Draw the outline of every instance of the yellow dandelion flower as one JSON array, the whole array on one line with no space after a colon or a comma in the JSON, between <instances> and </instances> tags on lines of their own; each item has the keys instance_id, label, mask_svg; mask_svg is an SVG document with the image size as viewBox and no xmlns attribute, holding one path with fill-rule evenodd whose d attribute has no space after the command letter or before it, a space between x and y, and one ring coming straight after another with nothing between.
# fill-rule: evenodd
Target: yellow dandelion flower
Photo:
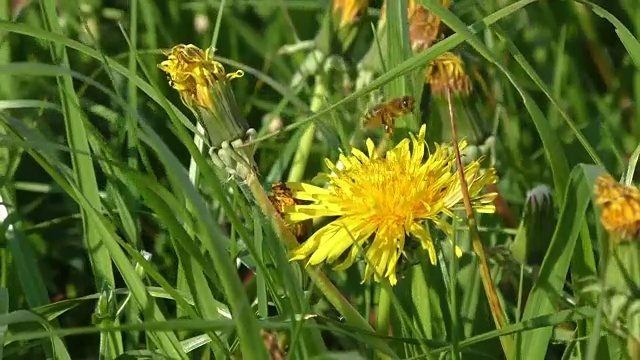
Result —
<instances>
[{"instance_id":1,"label":"yellow dandelion flower","mask_svg":"<svg viewBox=\"0 0 640 360\"><path fill-rule=\"evenodd\" d=\"M366 11L369 4L369 0L333 0L332 5L332 14L340 14L340 20L339 27L343 27L350 24L356 22L360 15Z\"/></svg>"},{"instance_id":2,"label":"yellow dandelion flower","mask_svg":"<svg viewBox=\"0 0 640 360\"><path fill-rule=\"evenodd\" d=\"M431 263L436 264L436 253L430 234L420 223L427 219L448 234L452 233L451 227L440 215L445 214L454 217L453 210L461 207L462 198L458 176L454 170L455 156L444 146L437 145L435 150L425 162L424 157L426 149L424 141L426 128L423 124L417 137L411 133L411 139L405 139L383 157L377 155L373 141L369 138L366 143L368 154L354 148L351 156L341 155L339 159L343 166L339 168L331 161L325 160L330 172L319 176L328 182L328 189L304 183L288 183L294 198L313 202L306 205L293 205L285 208L286 220L293 223L319 217L338 217L311 235L307 241L293 251L292 261L307 259L307 265L342 261L333 268L341 271L352 265L362 247L365 251L366 263L364 281L373 275L376 281L387 277L392 285L397 284L396 265L403 252L407 235L411 235L427 250ZM475 209L480 212L494 213L495 208L491 203L496 194L479 194L485 185L498 182L494 168L481 174L480 163L475 160L464 167L470 193ZM461 249L456 249L457 256L461 256ZM467 146L463 141L460 148Z\"/></svg>"},{"instance_id":3,"label":"yellow dandelion flower","mask_svg":"<svg viewBox=\"0 0 640 360\"><path fill-rule=\"evenodd\" d=\"M601 222L603 226L608 232L618 235L623 239L627 238L640 236L640 190L636 187L623 185L619 183L609 174L598 176L594 191L596 195L596 203L601 209Z\"/></svg>"},{"instance_id":4,"label":"yellow dandelion flower","mask_svg":"<svg viewBox=\"0 0 640 360\"><path fill-rule=\"evenodd\" d=\"M432 93L437 96L446 94L447 88L454 94L459 94L468 95L471 90L471 84L470 79L465 72L464 65L461 58L450 52L445 52L437 57L434 61L430 63L427 69L425 80L430 86Z\"/></svg>"}]
</instances>

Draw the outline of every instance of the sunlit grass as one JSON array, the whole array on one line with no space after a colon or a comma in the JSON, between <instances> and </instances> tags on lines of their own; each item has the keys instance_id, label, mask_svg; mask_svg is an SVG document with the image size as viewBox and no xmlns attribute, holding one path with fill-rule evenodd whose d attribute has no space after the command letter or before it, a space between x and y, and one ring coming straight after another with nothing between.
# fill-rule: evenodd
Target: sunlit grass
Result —
<instances>
[{"instance_id":1,"label":"sunlit grass","mask_svg":"<svg viewBox=\"0 0 640 360\"><path fill-rule=\"evenodd\" d=\"M542 359L552 358L615 359L638 348L640 327L633 310L638 296L631 290L638 274L625 279L611 263L616 255L599 220L600 208L593 205L595 178L606 171L626 185L637 183L640 95L640 13L635 2L453 0L396 1L380 12L382 1L361 2L345 0L217 1L165 2L132 1L125 4L84 4L74 7L51 0L35 2L2 1L0 59L1 124L0 251L0 355L9 358L108 358L162 355L171 358L263 358L285 354L293 360L335 352L351 357L423 358L447 353L451 358ZM325 158L340 166L339 154L357 148L366 151L365 139L371 138L380 154L426 124L426 145L452 142L446 89L455 83L426 78L429 64L442 73L457 73L460 87L452 101L459 137L469 142L462 161L480 159L483 169L496 168L500 183L485 190L497 192L495 214L476 214L475 223L455 222L453 236L430 226L438 261L433 266L426 251L409 238L398 266L397 285L366 281L364 260L342 272L290 260L297 240L269 205L266 194L276 180L325 184L314 176L326 171ZM161 51L181 43L217 48L216 57L227 68L244 70L244 76L230 83L240 115L257 133L253 146L254 178L232 176L211 161L209 147L218 133L209 123L204 141L198 144L196 116L183 102L157 66L164 58ZM362 127L362 115L376 103L404 94L417 98L414 112L396 119L393 134ZM416 2L430 10L421 30L435 23L437 31L416 39L409 22ZM477 226L494 284L487 283L469 233ZM622 262L634 262L637 245L624 242ZM326 216L312 222L315 231L333 220ZM454 256L450 244L449 239L463 250L460 258ZM623 315L611 317L616 304Z\"/></svg>"}]
</instances>

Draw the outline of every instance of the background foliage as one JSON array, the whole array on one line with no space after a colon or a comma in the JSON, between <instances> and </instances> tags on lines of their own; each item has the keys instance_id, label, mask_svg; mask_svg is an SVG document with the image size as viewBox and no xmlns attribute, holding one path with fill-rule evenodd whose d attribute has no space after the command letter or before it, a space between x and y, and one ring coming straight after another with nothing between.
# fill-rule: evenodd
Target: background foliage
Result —
<instances>
[{"instance_id":1,"label":"background foliage","mask_svg":"<svg viewBox=\"0 0 640 360\"><path fill-rule=\"evenodd\" d=\"M599 315L600 293L583 294L581 281L601 275L606 239L591 203L594 178L604 169L618 177L637 161L640 101L640 9L633 0L608 1L460 0L440 10L446 38L423 53L389 58L386 71L374 75L366 87L357 87L359 59L376 43L373 29L379 18L381 1L372 1L350 50L331 50L346 66L309 66L309 55L321 41L314 42L329 11L329 0L231 1L6 1L1 1L0 85L2 126L0 164L3 224L0 242L0 353L6 357L104 358L147 357L158 353L173 358L263 357L262 348L238 341L246 333L259 343L264 340L249 329L272 328L291 358L328 357L325 352L370 358L375 350L399 358L435 356L502 358L619 358L627 356L626 340L634 325L607 324ZM466 254L455 263L442 248L440 266L411 265L393 293L392 333L374 336L348 324L322 296L322 289L309 285L299 264L287 262L287 253L267 221L224 174L206 170L197 189L186 176L194 149L190 133L182 124L194 121L156 66L163 58L160 51L182 42L208 48L213 40L226 69L244 68L247 76L231 83L242 114L261 136L274 134L260 142L255 156L264 185L296 176L309 180L323 168L323 157L337 158L338 148L361 147L367 135L380 139L381 130L362 130L359 121L364 110L380 98L407 92L420 98L419 111L398 126L394 141L426 123L429 143L451 140L447 102L429 92L419 71L437 55L452 48L463 57L474 88L469 96L454 99L461 135L484 151L500 175L499 193L508 211L480 218L480 230L491 259L492 273L510 324L496 331L467 234L463 227L456 239ZM378 285L360 283L362 269L354 268L344 273L325 272L365 319L375 319ZM497 336L514 333L515 351L505 356ZM307 143L309 154L302 165L292 165L292 158ZM245 311L250 321L229 317L229 306ZM223 277L241 256L237 280ZM402 38L404 25L391 22ZM303 49L294 53L282 51L293 46ZM417 1L432 9L434 1Z\"/></svg>"}]
</instances>

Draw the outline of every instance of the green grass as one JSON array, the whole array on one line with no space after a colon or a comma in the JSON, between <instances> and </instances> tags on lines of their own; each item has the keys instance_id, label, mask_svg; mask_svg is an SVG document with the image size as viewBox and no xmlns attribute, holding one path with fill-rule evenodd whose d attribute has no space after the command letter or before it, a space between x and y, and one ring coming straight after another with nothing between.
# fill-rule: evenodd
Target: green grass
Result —
<instances>
[{"instance_id":1,"label":"green grass","mask_svg":"<svg viewBox=\"0 0 640 360\"><path fill-rule=\"evenodd\" d=\"M455 0L448 9L435 0L418 1L442 19L444 38L422 53L411 52L405 0L388 4L385 28L378 29L381 1L374 1L354 28L333 38L327 0L124 2L61 2L42 0L11 12L13 1L1 1L0 22L0 220L0 358L203 358L267 358L259 329L274 331L290 358L395 358L626 359L628 337L640 337L640 327L633 314L611 321L607 294L592 279L612 280L608 236L601 226L592 190L597 176L606 170L627 185L639 182L635 171L640 151L640 13L634 1ZM290 259L284 239L242 186L215 167L194 140L195 120L156 65L165 58L160 51L181 43L215 47L228 72L243 69L246 76L231 83L241 113L259 134L255 156L260 182L267 191L273 181L308 181L351 146L363 149L366 137L381 140L382 130L363 130L359 119L375 97L416 96L418 105L413 114L402 117L390 142L396 142L426 123L428 144L451 141L447 101L424 86L426 65L446 50L462 55L474 88L468 97L454 99L459 135L486 153L484 164L496 167L500 178L498 189L517 223L510 225L498 214L475 214L508 325L496 330L465 223L458 224L455 241L465 252L460 259L452 259L447 241L438 241L439 265L431 266L421 251L413 251L418 264L407 266L395 287L362 281L363 263L339 273L325 267L313 271ZM545 211L530 208L527 192L542 183L550 188ZM286 45L299 45L299 52L281 53ZM525 263L516 262L510 250L517 245L520 257ZM637 296L632 290L625 304L634 304Z\"/></svg>"}]
</instances>

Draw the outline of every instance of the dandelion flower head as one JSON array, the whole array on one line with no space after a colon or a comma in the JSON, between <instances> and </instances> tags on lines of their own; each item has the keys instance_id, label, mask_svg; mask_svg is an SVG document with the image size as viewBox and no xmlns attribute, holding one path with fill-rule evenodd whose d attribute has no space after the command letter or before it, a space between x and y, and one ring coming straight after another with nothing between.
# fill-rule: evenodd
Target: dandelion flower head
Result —
<instances>
[{"instance_id":1,"label":"dandelion flower head","mask_svg":"<svg viewBox=\"0 0 640 360\"><path fill-rule=\"evenodd\" d=\"M604 174L597 178L594 191L596 195L596 203L601 209L601 222L606 230L621 237L621 240L640 235L640 189L633 186L626 186L617 182L610 174Z\"/></svg>"},{"instance_id":2,"label":"dandelion flower head","mask_svg":"<svg viewBox=\"0 0 640 360\"><path fill-rule=\"evenodd\" d=\"M167 60L161 62L158 67L169 75L171 86L178 91L184 103L189 106L197 105L209 109L213 108L213 101L211 97L209 89L218 82L226 82L244 75L243 71L239 70L232 73L226 73L224 66L220 62L213 60L214 48L203 50L191 44L188 45L180 44L163 53L167 56Z\"/></svg>"},{"instance_id":3,"label":"dandelion flower head","mask_svg":"<svg viewBox=\"0 0 640 360\"><path fill-rule=\"evenodd\" d=\"M428 220L451 236L452 229L441 215L454 216L453 210L459 208L462 198L458 174L454 171L455 157L446 146L436 145L435 151L425 160L425 136L426 128L423 124L417 136L412 134L382 156L377 156L373 140L366 140L367 154L354 148L349 156L342 154L339 159L342 166L338 167L329 160L324 161L331 172L318 176L329 184L324 188L305 183L288 182L294 198L310 201L309 204L288 206L285 210L286 220L293 223L319 217L336 217L333 221L318 230L303 244L293 251L292 260L307 260L308 265L339 262L333 270L344 270L353 264L362 248L365 255L365 268L364 281L373 276L377 282L386 277L393 286L397 283L396 265L403 252L406 239L416 239L428 253L432 264L436 264L436 252L430 233L422 226L422 221ZM476 211L492 213L496 210L492 203L496 193L480 194L484 186L496 182L497 178L494 168L481 172L479 160L466 165L464 169L472 202ZM459 145L462 150L467 144L463 142ZM461 249L456 249L457 256L461 256Z\"/></svg>"},{"instance_id":4,"label":"dandelion flower head","mask_svg":"<svg viewBox=\"0 0 640 360\"><path fill-rule=\"evenodd\" d=\"M437 57L434 61L429 64L425 78L425 82L430 85L433 95L445 95L448 89L454 94L468 95L471 91L471 81L465 70L463 61L460 57L450 52L445 52Z\"/></svg>"}]
</instances>

